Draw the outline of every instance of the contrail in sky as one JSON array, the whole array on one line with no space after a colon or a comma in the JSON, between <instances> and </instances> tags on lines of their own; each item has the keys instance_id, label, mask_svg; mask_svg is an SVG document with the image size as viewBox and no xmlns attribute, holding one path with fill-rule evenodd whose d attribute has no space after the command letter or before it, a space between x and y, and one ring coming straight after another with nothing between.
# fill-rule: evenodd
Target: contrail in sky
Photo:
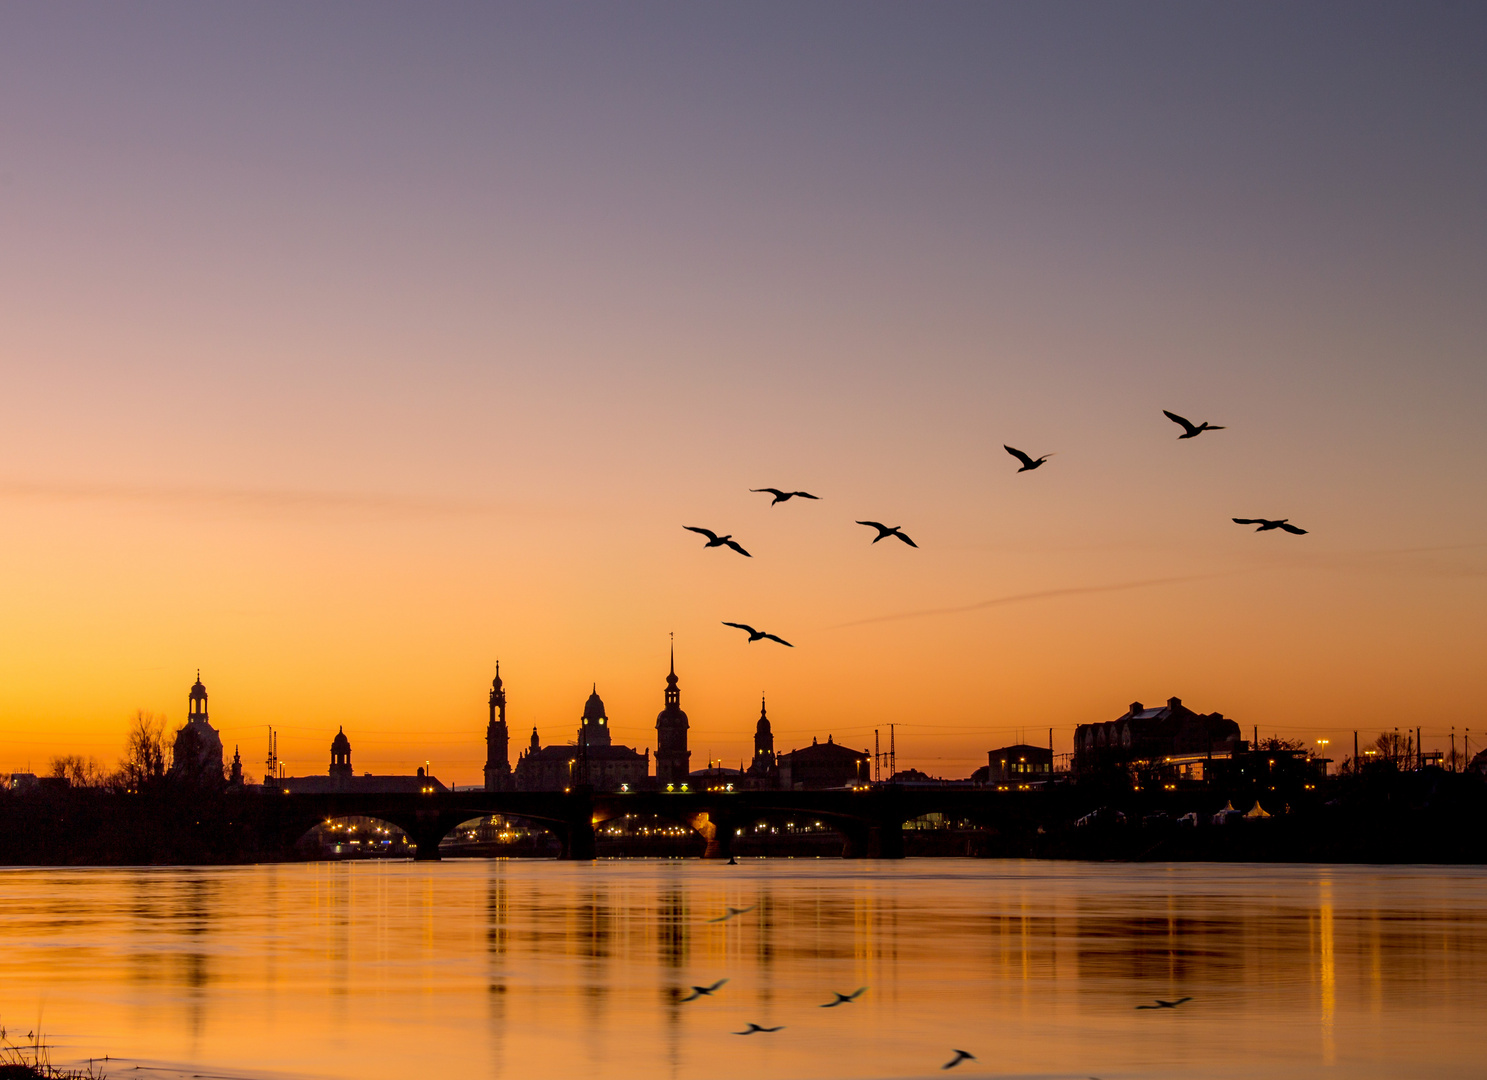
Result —
<instances>
[{"instance_id":1,"label":"contrail in sky","mask_svg":"<svg viewBox=\"0 0 1487 1080\"><path fill-rule=\"evenodd\" d=\"M1229 576L1229 573L1211 573L1135 581L1110 585L1060 588L1000 597L962 606L920 610L873 617L835 625L833 629L890 621L969 612L1010 604L1068 596L1129 590Z\"/></svg>"}]
</instances>

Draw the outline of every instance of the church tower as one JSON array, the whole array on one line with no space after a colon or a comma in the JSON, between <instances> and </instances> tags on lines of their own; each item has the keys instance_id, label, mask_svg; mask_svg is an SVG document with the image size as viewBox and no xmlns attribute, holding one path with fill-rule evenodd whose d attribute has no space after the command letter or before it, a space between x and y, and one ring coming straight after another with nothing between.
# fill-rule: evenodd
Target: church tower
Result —
<instances>
[{"instance_id":1,"label":"church tower","mask_svg":"<svg viewBox=\"0 0 1487 1080\"><path fill-rule=\"evenodd\" d=\"M675 672L673 644L671 652L671 668L666 680L665 705L657 717L656 778L661 783L683 783L689 778L688 717L679 704L678 678Z\"/></svg>"},{"instance_id":2,"label":"church tower","mask_svg":"<svg viewBox=\"0 0 1487 1080\"><path fill-rule=\"evenodd\" d=\"M341 727L331 743L331 763L328 774L332 777L352 777L351 750L348 738L344 735L344 728Z\"/></svg>"},{"instance_id":3,"label":"church tower","mask_svg":"<svg viewBox=\"0 0 1487 1080\"><path fill-rule=\"evenodd\" d=\"M758 771L767 771L774 768L776 761L774 751L774 743L771 725L768 719L764 696L761 694L761 714L756 726L756 732L754 738L754 755L753 764Z\"/></svg>"},{"instance_id":4,"label":"church tower","mask_svg":"<svg viewBox=\"0 0 1487 1080\"><path fill-rule=\"evenodd\" d=\"M513 786L508 750L508 729L506 719L506 697L499 671L499 660L489 697L489 719L486 737L487 745L487 759L484 770L484 786L486 791L510 791Z\"/></svg>"},{"instance_id":5,"label":"church tower","mask_svg":"<svg viewBox=\"0 0 1487 1080\"><path fill-rule=\"evenodd\" d=\"M224 784L223 748L218 731L210 725L207 706L208 696L198 670L197 679L188 693L188 720L175 734L170 772L172 777L195 785L218 788Z\"/></svg>"},{"instance_id":6,"label":"church tower","mask_svg":"<svg viewBox=\"0 0 1487 1080\"><path fill-rule=\"evenodd\" d=\"M585 706L578 735L578 745L582 748L598 746L607 747L611 745L611 736L604 704L597 692L596 683Z\"/></svg>"}]
</instances>

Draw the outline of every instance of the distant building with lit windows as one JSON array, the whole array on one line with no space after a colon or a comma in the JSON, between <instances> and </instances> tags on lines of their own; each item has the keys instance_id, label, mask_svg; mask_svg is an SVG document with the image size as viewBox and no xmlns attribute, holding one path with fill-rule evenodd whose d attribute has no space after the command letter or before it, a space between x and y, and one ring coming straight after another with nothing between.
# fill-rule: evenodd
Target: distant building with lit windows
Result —
<instances>
[{"instance_id":1,"label":"distant building with lit windows","mask_svg":"<svg viewBox=\"0 0 1487 1080\"><path fill-rule=\"evenodd\" d=\"M988 764L973 773L971 779L977 783L996 786L1025 784L1050 780L1052 775L1053 755L1049 747L1041 747L1028 744L1015 744L988 752Z\"/></svg>"}]
</instances>

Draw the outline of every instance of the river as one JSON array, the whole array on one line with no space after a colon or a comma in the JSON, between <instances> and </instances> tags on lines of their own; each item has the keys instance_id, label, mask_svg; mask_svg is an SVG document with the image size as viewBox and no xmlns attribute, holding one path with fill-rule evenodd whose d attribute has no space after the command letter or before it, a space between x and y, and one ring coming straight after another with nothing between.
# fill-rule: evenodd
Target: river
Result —
<instances>
[{"instance_id":1,"label":"river","mask_svg":"<svg viewBox=\"0 0 1487 1080\"><path fill-rule=\"evenodd\" d=\"M975 1054L954 1075L1121 1078L1481 1076L1487 992L1487 871L1481 868L1201 864L1105 864L942 859L882 862L771 858L732 866L695 860L362 862L198 868L0 869L0 1018L13 1040L40 1024L58 1064L110 1054L110 1076L564 1078L902 1077L938 1075L956 1048ZM714 994L683 1002L691 987L725 980ZM858 999L831 1009L820 1006L861 986ZM750 1023L784 1030L740 1036ZM1136 1006L1191 997L1173 1009Z\"/></svg>"}]
</instances>

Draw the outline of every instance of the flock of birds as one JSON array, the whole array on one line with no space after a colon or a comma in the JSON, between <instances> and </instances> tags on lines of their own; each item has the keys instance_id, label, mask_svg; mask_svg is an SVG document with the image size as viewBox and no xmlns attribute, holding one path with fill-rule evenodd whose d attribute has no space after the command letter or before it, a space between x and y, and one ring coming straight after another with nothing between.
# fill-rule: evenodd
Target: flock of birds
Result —
<instances>
[{"instance_id":1,"label":"flock of birds","mask_svg":"<svg viewBox=\"0 0 1487 1080\"><path fill-rule=\"evenodd\" d=\"M731 534L719 534L710 529L694 526L682 527L706 538L705 548L728 548L745 557L753 557ZM1237 518L1231 520L1239 525L1255 525L1257 532L1279 530L1296 535L1305 535L1308 531L1289 523L1289 519ZM1198 425L1171 411L1163 410L1163 415L1184 429L1178 440L1192 439L1208 431L1226 430L1225 425L1213 425L1206 420ZM917 543L903 531L901 526L890 526L872 520L857 520L857 524L875 529L877 534L871 542L875 544L890 537L897 539L912 548L918 548ZM1019 449L1004 444L1004 450L1020 462L1018 473L1033 471L1044 465L1053 454L1044 454L1035 458ZM817 501L820 497L805 491L786 491L772 486L749 491L772 495L770 507L797 498ZM722 625L747 631L749 643L767 639L788 647L794 646L778 635L759 630L748 624L724 621Z\"/></svg>"},{"instance_id":2,"label":"flock of birds","mask_svg":"<svg viewBox=\"0 0 1487 1080\"><path fill-rule=\"evenodd\" d=\"M680 998L680 1002L690 1002L715 995L729 982L726 977L706 986L695 985L690 988L691 992ZM869 989L862 985L848 994L832 990L833 1000L821 1004L819 1008L834 1008L855 1002ZM1189 995L1172 1001L1156 999L1154 1004L1135 1005L1136 1010L1151 1010L1174 1009L1194 999ZM777 1033L785 1029L785 1025L766 1026L750 1021L744 1030L731 1033L740 1036ZM953 1058L939 1067L943 1070L954 1068L966 1061L976 1061L975 1055L966 1050L952 1048ZM725 923L753 910L757 905L740 908L728 906L724 915L706 920L710 923Z\"/></svg>"}]
</instances>

